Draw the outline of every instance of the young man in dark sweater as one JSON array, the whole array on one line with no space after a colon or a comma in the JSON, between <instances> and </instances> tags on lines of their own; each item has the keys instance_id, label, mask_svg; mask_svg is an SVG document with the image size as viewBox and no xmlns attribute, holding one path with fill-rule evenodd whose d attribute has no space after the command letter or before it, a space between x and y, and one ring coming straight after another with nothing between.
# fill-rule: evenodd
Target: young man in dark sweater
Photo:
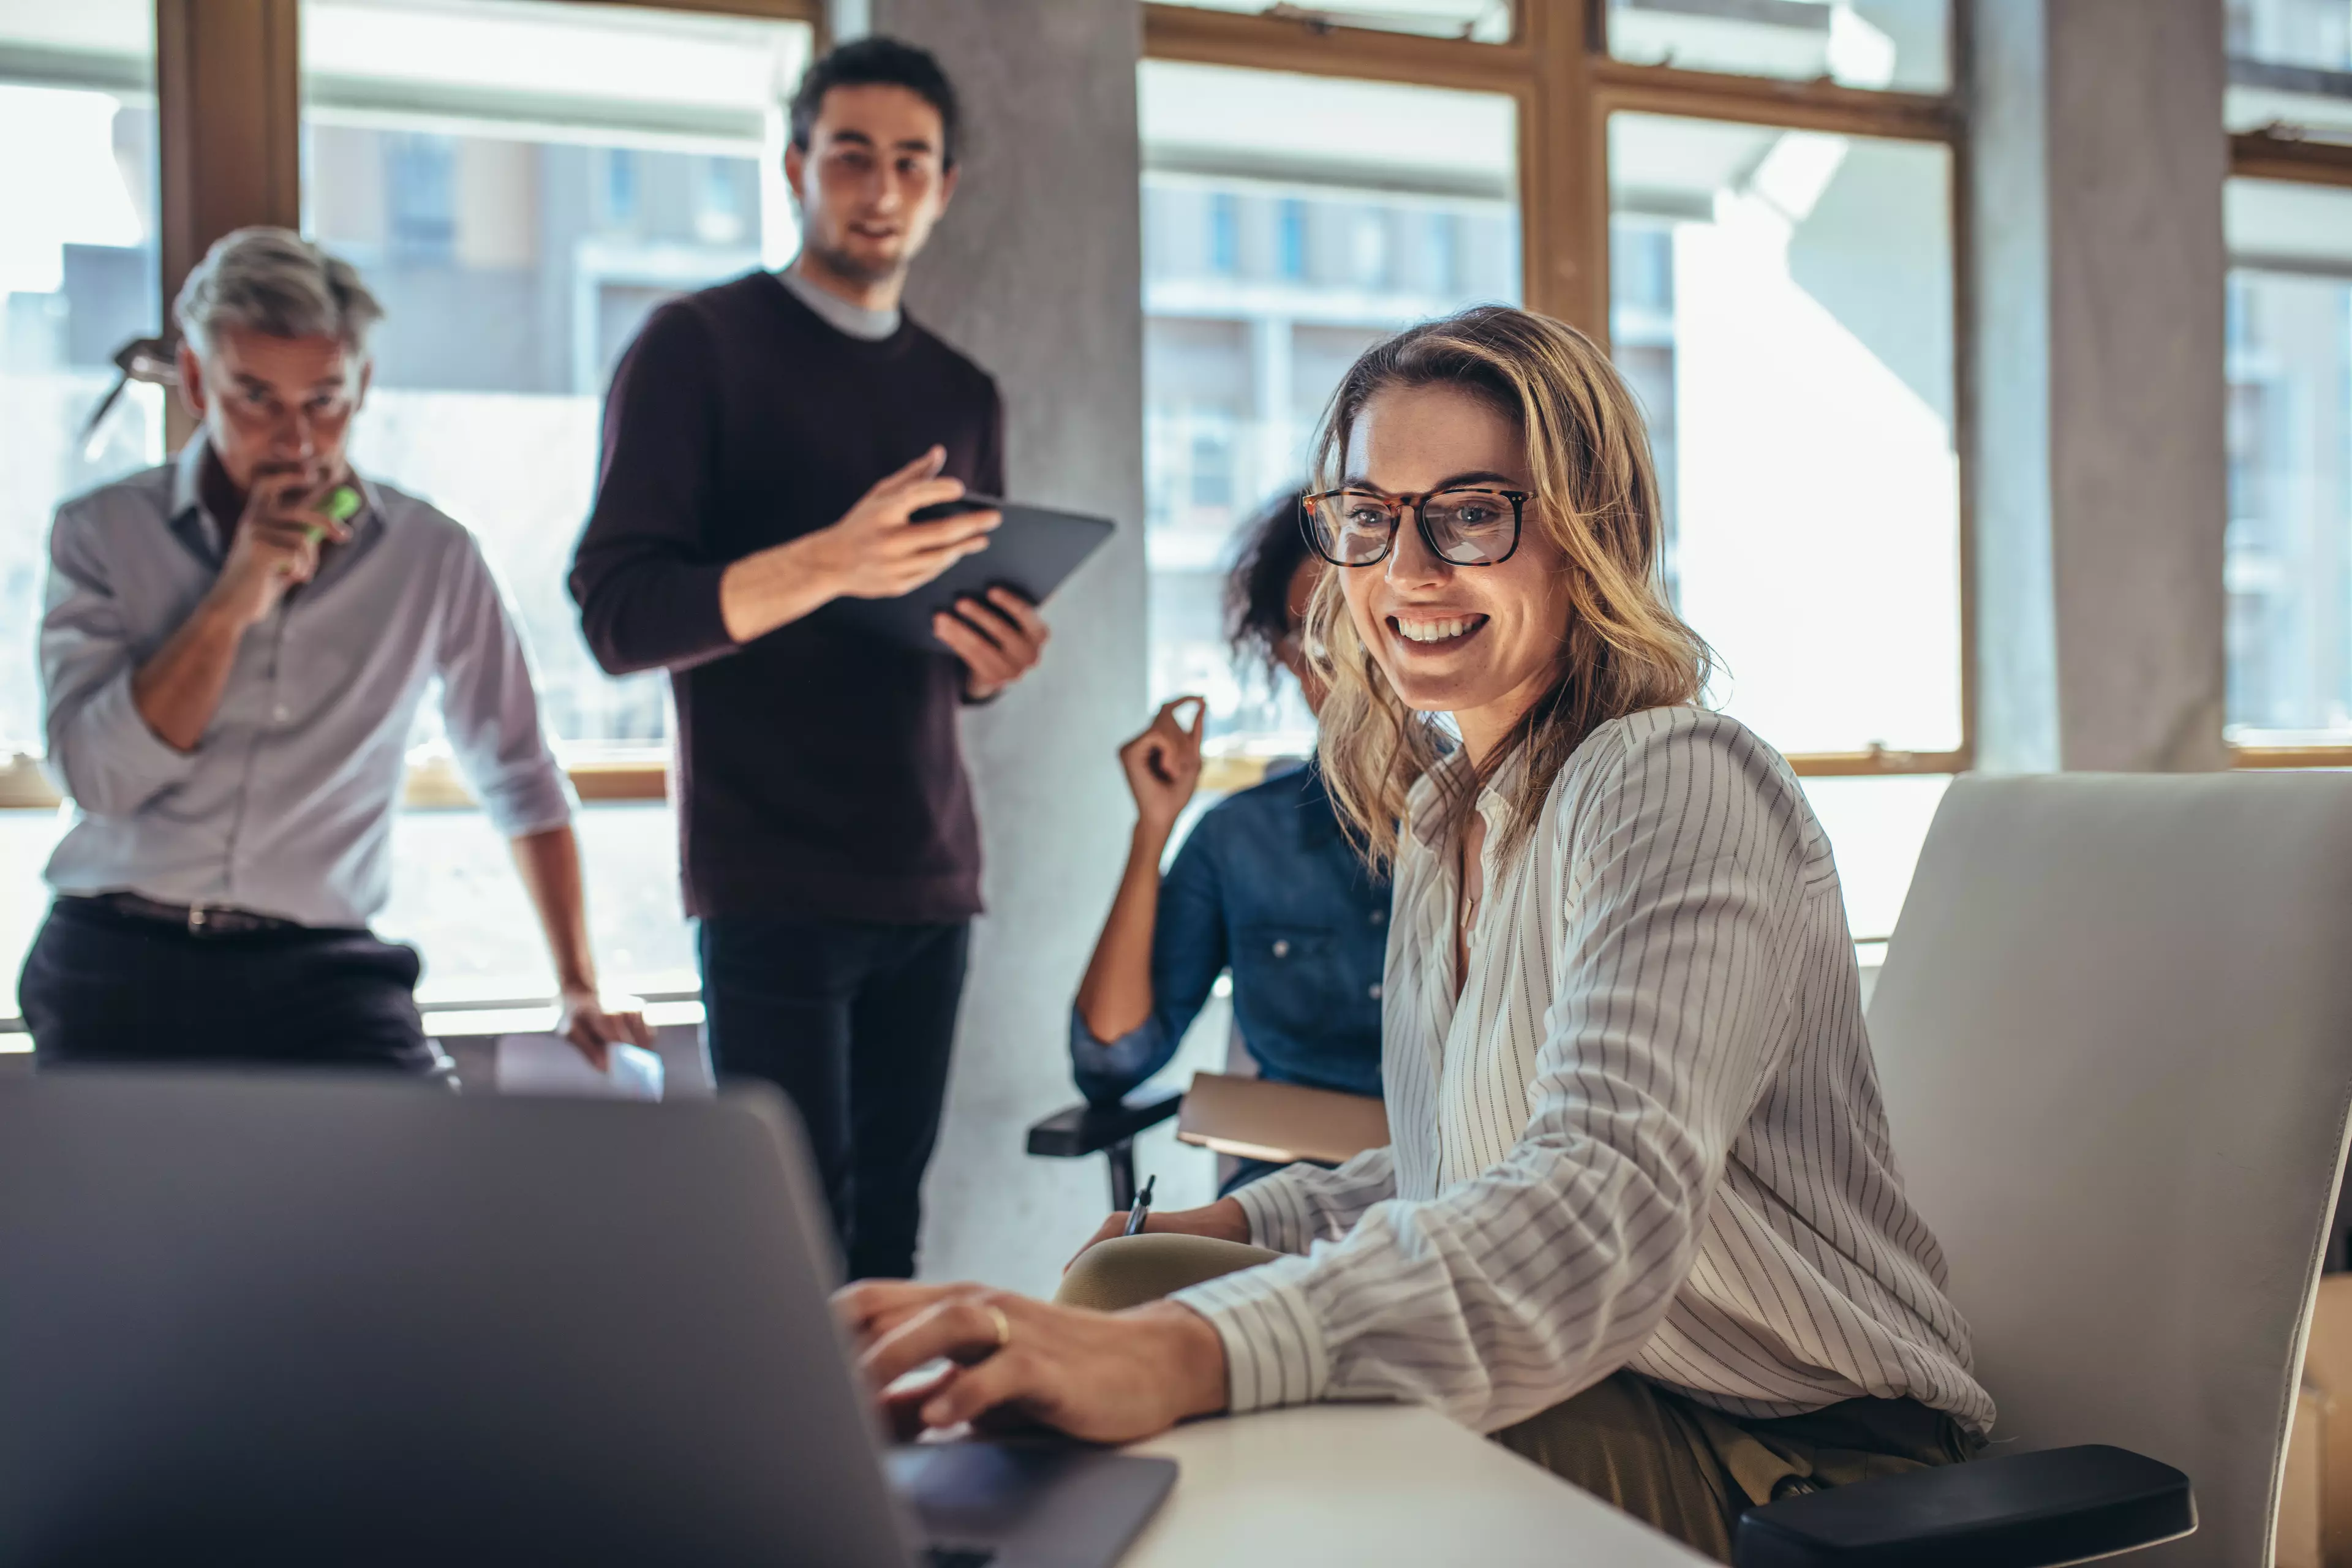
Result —
<instances>
[{"instance_id":1,"label":"young man in dark sweater","mask_svg":"<svg viewBox=\"0 0 2352 1568\"><path fill-rule=\"evenodd\" d=\"M776 1082L805 1120L851 1277L908 1277L914 1268L921 1178L936 1138L971 918L980 911L978 824L958 743L958 705L992 697L1035 665L1048 631L1032 607L1001 590L934 626L958 657L917 654L836 622L825 607L836 598L901 595L986 544L993 511L912 523L917 509L1003 486L1001 402L991 377L899 311L905 273L954 192L959 115L950 84L927 52L875 37L839 47L813 67L794 100L786 172L804 220L802 253L783 274L758 273L675 300L656 312L616 371L606 405L601 484L569 578L588 643L607 671L671 670L677 721L675 777L687 910L698 919L708 1047L716 1070Z\"/></svg>"}]
</instances>

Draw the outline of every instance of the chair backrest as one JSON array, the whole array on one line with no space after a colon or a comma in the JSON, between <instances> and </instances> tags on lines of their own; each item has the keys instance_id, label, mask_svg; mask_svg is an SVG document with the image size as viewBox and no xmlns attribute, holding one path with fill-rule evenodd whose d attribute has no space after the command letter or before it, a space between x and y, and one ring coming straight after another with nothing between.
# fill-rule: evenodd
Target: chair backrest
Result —
<instances>
[{"instance_id":1,"label":"chair backrest","mask_svg":"<svg viewBox=\"0 0 2352 1568\"><path fill-rule=\"evenodd\" d=\"M1868 1013L1874 1044L1906 1188L1945 1247L1953 1298L1973 1331L1978 1371L2000 1408L1994 1436L2029 1447L2113 1442L2179 1467L2193 1479L2202 1523L2196 1536L2149 1554L2150 1563L2267 1565L2288 1421L2326 1229L2344 1163L2352 1086L2352 773L2259 775L1962 777L1948 793L1927 839Z\"/></svg>"}]
</instances>

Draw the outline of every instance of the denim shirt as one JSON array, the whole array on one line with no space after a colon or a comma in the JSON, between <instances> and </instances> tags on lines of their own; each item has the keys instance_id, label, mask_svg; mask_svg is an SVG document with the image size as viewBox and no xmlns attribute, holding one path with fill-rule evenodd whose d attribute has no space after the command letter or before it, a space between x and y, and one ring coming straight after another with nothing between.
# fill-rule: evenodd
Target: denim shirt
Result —
<instances>
[{"instance_id":1,"label":"denim shirt","mask_svg":"<svg viewBox=\"0 0 2352 1568\"><path fill-rule=\"evenodd\" d=\"M1381 994L1391 900L1389 882L1370 873L1344 837L1318 769L1310 763L1232 795L1202 815L1177 855L1159 893L1151 963L1154 1011L1142 1024L1110 1043L1098 1042L1074 1007L1069 1044L1076 1083L1091 1101L1108 1103L1169 1062L1222 972L1232 969L1234 1016L1262 1078L1375 1097L1381 1093Z\"/></svg>"}]
</instances>

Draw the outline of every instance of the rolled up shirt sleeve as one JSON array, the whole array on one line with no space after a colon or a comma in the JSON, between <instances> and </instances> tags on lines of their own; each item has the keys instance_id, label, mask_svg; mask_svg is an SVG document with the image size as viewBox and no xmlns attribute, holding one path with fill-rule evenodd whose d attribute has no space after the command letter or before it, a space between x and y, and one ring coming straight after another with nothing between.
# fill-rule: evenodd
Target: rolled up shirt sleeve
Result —
<instances>
[{"instance_id":1,"label":"rolled up shirt sleeve","mask_svg":"<svg viewBox=\"0 0 2352 1568\"><path fill-rule=\"evenodd\" d=\"M1563 826L1569 870L1553 994L1544 1011L1528 1123L1507 1158L1425 1200L1377 1202L1334 1240L1347 1206L1318 1214L1310 1180L1273 1178L1244 1198L1255 1229L1287 1242L1310 1230L1310 1251L1176 1294L1216 1324L1226 1349L1234 1410L1324 1398L1389 1397L1431 1405L1475 1430L1494 1431L1569 1398L1627 1363L1659 1325L1690 1269L1728 1152L1772 1069L1790 984L1781 959L1793 938L1802 848L1798 820L1764 785L1685 731L1663 736L1630 778L1623 772Z\"/></svg>"},{"instance_id":2,"label":"rolled up shirt sleeve","mask_svg":"<svg viewBox=\"0 0 2352 1568\"><path fill-rule=\"evenodd\" d=\"M450 559L439 660L445 725L466 778L498 831L510 839L559 827L569 822L574 804L572 791L545 737L525 650L490 570L470 535L463 534Z\"/></svg>"},{"instance_id":3,"label":"rolled up shirt sleeve","mask_svg":"<svg viewBox=\"0 0 2352 1568\"><path fill-rule=\"evenodd\" d=\"M1346 1236L1369 1210L1395 1195L1393 1159L1389 1146L1367 1149L1334 1169L1300 1162L1232 1193L1248 1217L1254 1244L1273 1250L1304 1255L1317 1240L1335 1241Z\"/></svg>"},{"instance_id":4,"label":"rolled up shirt sleeve","mask_svg":"<svg viewBox=\"0 0 2352 1568\"><path fill-rule=\"evenodd\" d=\"M1176 1045L1160 1026L1157 1011L1134 1028L1106 1043L1096 1038L1079 1009L1074 1004L1070 1015L1068 1045L1073 1079L1086 1100L1094 1105L1111 1105L1159 1070L1172 1058Z\"/></svg>"},{"instance_id":5,"label":"rolled up shirt sleeve","mask_svg":"<svg viewBox=\"0 0 2352 1568\"><path fill-rule=\"evenodd\" d=\"M39 647L47 772L85 814L100 816L128 816L189 778L197 766L197 752L178 751L158 736L137 709L131 688L141 653L132 645L88 518L75 506L61 508L53 524Z\"/></svg>"}]
</instances>

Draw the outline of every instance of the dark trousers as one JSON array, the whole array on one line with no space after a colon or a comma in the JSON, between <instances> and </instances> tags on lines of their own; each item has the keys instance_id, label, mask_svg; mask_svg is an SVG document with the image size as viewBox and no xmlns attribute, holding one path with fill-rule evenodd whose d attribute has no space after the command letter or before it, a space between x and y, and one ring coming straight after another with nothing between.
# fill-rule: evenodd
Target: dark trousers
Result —
<instances>
[{"instance_id":1,"label":"dark trousers","mask_svg":"<svg viewBox=\"0 0 2352 1568\"><path fill-rule=\"evenodd\" d=\"M27 954L19 983L20 1007L33 1038L37 1066L77 1064L347 1066L446 1074L447 1063L425 1035L412 993L421 966L414 949L380 941L364 930L292 927L226 935L196 934L169 921L123 913L89 900L57 900Z\"/></svg>"},{"instance_id":2,"label":"dark trousers","mask_svg":"<svg viewBox=\"0 0 2352 1568\"><path fill-rule=\"evenodd\" d=\"M700 921L698 937L706 1017L704 1037L715 1074L760 1078L784 1090L803 1121L849 1278L910 1278L914 1272L923 1175L936 1142L966 961L970 923L899 925L763 917L717 917Z\"/></svg>"}]
</instances>

